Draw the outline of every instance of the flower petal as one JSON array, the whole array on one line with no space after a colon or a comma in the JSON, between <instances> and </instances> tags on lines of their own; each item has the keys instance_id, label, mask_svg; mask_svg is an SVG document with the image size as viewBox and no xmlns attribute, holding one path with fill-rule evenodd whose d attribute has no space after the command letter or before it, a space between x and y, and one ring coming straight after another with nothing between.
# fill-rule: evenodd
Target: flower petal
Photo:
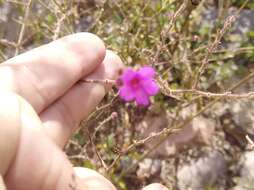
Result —
<instances>
[{"instance_id":1,"label":"flower petal","mask_svg":"<svg viewBox=\"0 0 254 190\"><path fill-rule=\"evenodd\" d=\"M148 66L144 66L146 67L141 67L143 68L139 69L138 73L142 76L146 78L154 78L155 74L155 71L152 67Z\"/></svg>"},{"instance_id":2,"label":"flower petal","mask_svg":"<svg viewBox=\"0 0 254 190\"><path fill-rule=\"evenodd\" d=\"M143 80L142 83L143 88L147 94L151 96L156 95L159 91L159 87L156 83L156 82L150 79L146 80Z\"/></svg>"},{"instance_id":3,"label":"flower petal","mask_svg":"<svg viewBox=\"0 0 254 190\"><path fill-rule=\"evenodd\" d=\"M138 105L148 106L150 103L149 97L143 89L142 88L135 91L135 99Z\"/></svg>"},{"instance_id":4,"label":"flower petal","mask_svg":"<svg viewBox=\"0 0 254 190\"><path fill-rule=\"evenodd\" d=\"M134 100L135 96L134 92L127 86L122 86L119 90L119 95L122 99L126 101L130 101Z\"/></svg>"},{"instance_id":5,"label":"flower petal","mask_svg":"<svg viewBox=\"0 0 254 190\"><path fill-rule=\"evenodd\" d=\"M121 79L124 84L128 83L129 81L133 79L136 75L136 72L129 68L125 70L121 76Z\"/></svg>"}]
</instances>

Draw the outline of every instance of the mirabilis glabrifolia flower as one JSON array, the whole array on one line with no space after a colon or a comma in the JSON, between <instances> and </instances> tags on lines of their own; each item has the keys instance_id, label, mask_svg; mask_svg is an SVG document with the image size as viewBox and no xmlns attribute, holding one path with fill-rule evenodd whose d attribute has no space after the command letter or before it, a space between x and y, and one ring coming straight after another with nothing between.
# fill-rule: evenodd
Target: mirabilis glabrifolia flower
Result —
<instances>
[{"instance_id":1,"label":"mirabilis glabrifolia flower","mask_svg":"<svg viewBox=\"0 0 254 190\"><path fill-rule=\"evenodd\" d=\"M119 90L119 94L122 99L126 101L133 101L135 100L138 105L147 106L151 103L149 97L152 96L156 95L159 91L159 87L155 81L154 79L155 75L155 71L152 67L148 66L145 66L136 71L130 68L129 68L124 71L123 72L118 81Z\"/></svg>"}]
</instances>

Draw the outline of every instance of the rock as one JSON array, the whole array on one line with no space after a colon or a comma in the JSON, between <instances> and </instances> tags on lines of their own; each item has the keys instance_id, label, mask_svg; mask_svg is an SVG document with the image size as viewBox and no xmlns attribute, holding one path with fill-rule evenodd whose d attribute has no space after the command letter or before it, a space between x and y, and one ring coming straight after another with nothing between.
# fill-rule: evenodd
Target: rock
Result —
<instances>
[{"instance_id":1,"label":"rock","mask_svg":"<svg viewBox=\"0 0 254 190\"><path fill-rule=\"evenodd\" d=\"M222 187L224 186L224 182L226 170L226 163L224 158L221 153L215 151L206 156L199 158L196 162L189 164L191 165L186 165L179 169L177 174L178 182L178 186L180 190L184 190L188 189L193 190L203 190L210 187L218 187L216 186Z\"/></svg>"},{"instance_id":2,"label":"rock","mask_svg":"<svg viewBox=\"0 0 254 190\"><path fill-rule=\"evenodd\" d=\"M161 163L161 170L160 175L161 181L165 183L168 188L169 186L169 189L174 189L176 182L176 177L175 179L176 173L176 163L174 159L168 158L170 159L164 160L162 160Z\"/></svg>"},{"instance_id":3,"label":"rock","mask_svg":"<svg viewBox=\"0 0 254 190\"><path fill-rule=\"evenodd\" d=\"M254 29L254 11L249 9L243 9L240 13L233 25L232 28L232 33L236 33L242 36L246 34L248 32ZM214 26L217 19L218 13L218 9L211 6L207 7L209 8L204 9L201 15L202 15L202 20L201 25L209 27L209 28ZM227 14L228 16L231 15L236 15L236 12L239 10L233 7L231 8L230 8Z\"/></svg>"},{"instance_id":4,"label":"rock","mask_svg":"<svg viewBox=\"0 0 254 190\"><path fill-rule=\"evenodd\" d=\"M240 162L240 177L237 181L237 186L233 188L235 189L233 190L254 190L254 151L250 151L252 152L247 152L242 155Z\"/></svg>"},{"instance_id":5,"label":"rock","mask_svg":"<svg viewBox=\"0 0 254 190\"><path fill-rule=\"evenodd\" d=\"M184 145L188 145L192 143L202 143L209 144L212 136L213 136L215 129L215 121L211 119L202 116L198 116L188 125L181 130L176 133L170 135L160 146L155 149L151 155L158 156L158 155L165 156L173 155L177 153ZM138 128L141 128L140 133L142 134L142 138L146 137L153 133L161 131L164 127L169 127L169 122L164 113L159 116L151 117L147 117ZM160 139L156 137L155 139L145 144L146 148L152 148L155 144L159 143ZM187 116L183 115L184 118L188 118ZM182 119L179 123L184 121ZM188 112L191 113L193 112Z\"/></svg>"},{"instance_id":6,"label":"rock","mask_svg":"<svg viewBox=\"0 0 254 190\"><path fill-rule=\"evenodd\" d=\"M1 26L0 33L0 38L4 38L12 42L12 41L16 41L17 35L20 27L14 20L15 17L16 19L18 15L18 11L17 8L16 8L9 3L4 3L0 8L1 15L0 22Z\"/></svg>"},{"instance_id":7,"label":"rock","mask_svg":"<svg viewBox=\"0 0 254 190\"><path fill-rule=\"evenodd\" d=\"M196 131L198 131L197 137L198 137L197 141L203 142L207 144L209 144L213 135L215 131L215 124L216 126L215 120L203 117L204 116L200 116L195 118L194 119L192 123L192 127L196 129Z\"/></svg>"},{"instance_id":8,"label":"rock","mask_svg":"<svg viewBox=\"0 0 254 190\"><path fill-rule=\"evenodd\" d=\"M254 102L251 100L246 99L239 101L235 100L227 103L226 102L222 103L218 103L210 113L220 118L223 129L226 134L232 137L236 140L233 144L237 143L239 145L243 148L247 145L247 142L245 136L248 134L253 140L254 134ZM237 93L243 93L241 92L243 91L239 92ZM244 91L247 92L247 90Z\"/></svg>"},{"instance_id":9,"label":"rock","mask_svg":"<svg viewBox=\"0 0 254 190\"><path fill-rule=\"evenodd\" d=\"M233 137L236 141L231 143L232 145L236 143L243 148L246 146L247 142L245 136L248 134L253 140L254 136L254 104L253 100L249 99L241 99L237 100L227 100L227 102L223 101L216 103L212 110L208 111L206 114L210 115L214 117L220 118L221 124L226 135L232 136L229 138ZM254 79L250 79L248 82L235 90L234 89L234 93L240 94L249 92L254 90ZM233 76L232 78L225 83L226 88L227 88L240 81L241 77L237 76Z\"/></svg>"},{"instance_id":10,"label":"rock","mask_svg":"<svg viewBox=\"0 0 254 190\"><path fill-rule=\"evenodd\" d=\"M235 123L245 131L250 134L254 135L254 104L253 100L246 100L242 101L231 102L230 107L229 111L232 115L232 117Z\"/></svg>"},{"instance_id":11,"label":"rock","mask_svg":"<svg viewBox=\"0 0 254 190\"><path fill-rule=\"evenodd\" d=\"M250 9L243 9L240 13L240 14L235 23L235 26L233 28L233 32L236 33L243 35L244 35L248 32L254 29L254 11ZM229 14L231 15L236 13L238 11L234 8L231 8Z\"/></svg>"},{"instance_id":12,"label":"rock","mask_svg":"<svg viewBox=\"0 0 254 190\"><path fill-rule=\"evenodd\" d=\"M249 179L254 182L254 151L250 152L248 152L244 154L242 159L243 161L243 166L241 170L241 176L247 179ZM254 187L254 184L253 185Z\"/></svg>"},{"instance_id":13,"label":"rock","mask_svg":"<svg viewBox=\"0 0 254 190\"><path fill-rule=\"evenodd\" d=\"M153 160L148 158L146 159L145 159L141 162L139 164L139 169L137 171L137 176L141 178L149 178L151 176L155 175L159 173L161 168L161 161L157 159Z\"/></svg>"},{"instance_id":14,"label":"rock","mask_svg":"<svg viewBox=\"0 0 254 190\"><path fill-rule=\"evenodd\" d=\"M253 10L243 9L237 17L235 21L230 29L230 42L225 43L221 44L221 45L233 50L233 49L238 48L241 46L242 42L247 41L248 39L246 34L254 29L254 12ZM218 9L211 6L208 6L208 8L204 9L200 15L200 27L205 28L213 28L215 25L219 11ZM227 14L227 16L231 15L235 15L237 11L237 9L232 7L233 8L230 8Z\"/></svg>"},{"instance_id":15,"label":"rock","mask_svg":"<svg viewBox=\"0 0 254 190\"><path fill-rule=\"evenodd\" d=\"M8 18L7 16L8 16L9 11L10 7L9 4L2 4L4 5L0 6L0 22L6 22Z\"/></svg>"}]
</instances>

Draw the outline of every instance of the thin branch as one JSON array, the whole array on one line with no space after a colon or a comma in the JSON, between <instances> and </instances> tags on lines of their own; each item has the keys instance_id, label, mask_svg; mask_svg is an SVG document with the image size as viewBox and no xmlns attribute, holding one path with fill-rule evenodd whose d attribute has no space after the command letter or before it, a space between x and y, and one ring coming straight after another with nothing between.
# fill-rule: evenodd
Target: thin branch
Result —
<instances>
[{"instance_id":1,"label":"thin branch","mask_svg":"<svg viewBox=\"0 0 254 190\"><path fill-rule=\"evenodd\" d=\"M234 14L233 16L229 16L226 20L222 29L218 31L218 32L214 41L207 49L207 53L205 57L202 61L201 65L198 70L197 74L195 76L194 82L192 88L194 89L196 88L200 77L203 73L208 65L210 56L214 53L218 46L221 42L221 40L224 35L228 29L236 19L236 17Z\"/></svg>"},{"instance_id":2,"label":"thin branch","mask_svg":"<svg viewBox=\"0 0 254 190\"><path fill-rule=\"evenodd\" d=\"M13 0L8 0L5 2L12 3L22 5L24 5L25 7L26 3Z\"/></svg>"},{"instance_id":3,"label":"thin branch","mask_svg":"<svg viewBox=\"0 0 254 190\"><path fill-rule=\"evenodd\" d=\"M122 156L126 154L136 147L141 146L139 145L144 145L144 144L149 142L154 139L163 135L167 135L167 134L172 132L176 132L179 130L175 130L172 128L164 128L164 129L156 133L151 133L150 135L143 139L139 140L134 140L133 143L123 150L120 151L117 156L108 168L107 171L109 172L120 159L121 157Z\"/></svg>"},{"instance_id":4,"label":"thin branch","mask_svg":"<svg viewBox=\"0 0 254 190\"><path fill-rule=\"evenodd\" d=\"M22 22L21 28L19 34L18 41L16 45L15 56L18 55L18 54L20 50L20 45L21 45L25 30L26 25L29 15L30 9L32 2L32 0L29 0L26 6L25 14Z\"/></svg>"},{"instance_id":5,"label":"thin branch","mask_svg":"<svg viewBox=\"0 0 254 190\"><path fill-rule=\"evenodd\" d=\"M64 4L64 3L60 1L62 3L60 3L56 0L52 0L52 1L57 9L57 11L64 15L66 16L64 16L67 22L67 25L70 26L71 26L71 22L72 23L70 19L70 17L71 13L66 13L66 12L68 8L67 8L63 6ZM74 33L73 28L65 28L69 30L68 32L70 33Z\"/></svg>"},{"instance_id":6,"label":"thin branch","mask_svg":"<svg viewBox=\"0 0 254 190\"><path fill-rule=\"evenodd\" d=\"M83 79L81 80L80 81L80 82L91 83L97 83L108 84L115 85L116 83L116 81L115 80L107 79Z\"/></svg>"},{"instance_id":7,"label":"thin branch","mask_svg":"<svg viewBox=\"0 0 254 190\"><path fill-rule=\"evenodd\" d=\"M254 51L254 47L252 46L247 47L249 46L245 47L242 47L231 50L232 49L223 49L215 51L214 53L218 54L221 53L226 53L231 52L229 53L237 54L244 53L250 51Z\"/></svg>"},{"instance_id":8,"label":"thin branch","mask_svg":"<svg viewBox=\"0 0 254 190\"><path fill-rule=\"evenodd\" d=\"M50 8L49 5L48 5L44 2L41 0L37 0L41 5L53 14L55 14L55 13L52 9L54 8Z\"/></svg>"},{"instance_id":9,"label":"thin branch","mask_svg":"<svg viewBox=\"0 0 254 190\"><path fill-rule=\"evenodd\" d=\"M117 113L115 112L113 112L109 117L105 119L101 122L99 124L94 130L92 137L91 135L91 137L92 142L95 138L98 131L107 123L113 119L117 117ZM89 141L88 143L81 149L87 149L85 148L89 145Z\"/></svg>"},{"instance_id":10,"label":"thin branch","mask_svg":"<svg viewBox=\"0 0 254 190\"><path fill-rule=\"evenodd\" d=\"M6 39L0 39L0 44L4 46L7 46L16 48L17 46L15 42L12 42Z\"/></svg>"},{"instance_id":11,"label":"thin branch","mask_svg":"<svg viewBox=\"0 0 254 190\"><path fill-rule=\"evenodd\" d=\"M218 31L214 41L213 42L207 49L207 53L205 57L202 61L201 65L198 70L197 73L194 78L194 82L192 86L193 89L196 89L197 86L201 75L203 74L209 62L209 59L211 55L215 52L218 46L221 42L221 40L224 35L234 22L235 22L236 18L249 1L250 0L246 0L241 7L240 7L235 15L228 16L225 21L223 27Z\"/></svg>"},{"instance_id":12,"label":"thin branch","mask_svg":"<svg viewBox=\"0 0 254 190\"><path fill-rule=\"evenodd\" d=\"M203 97L212 98L217 98L217 97L229 99L250 99L254 98L254 92L250 92L241 94L232 94L232 92L217 93L207 92L202 91L193 89L181 89L175 90L169 89L169 92L175 94L181 93L180 94L190 93L199 95Z\"/></svg>"},{"instance_id":13,"label":"thin branch","mask_svg":"<svg viewBox=\"0 0 254 190\"><path fill-rule=\"evenodd\" d=\"M59 19L58 20L56 24L56 28L54 32L53 40L56 40L59 36L61 28L61 26L66 17L66 15L64 15Z\"/></svg>"},{"instance_id":14,"label":"thin branch","mask_svg":"<svg viewBox=\"0 0 254 190\"><path fill-rule=\"evenodd\" d=\"M2 58L1 62L7 60L8 59L1 49L0 50L0 57Z\"/></svg>"},{"instance_id":15,"label":"thin branch","mask_svg":"<svg viewBox=\"0 0 254 190\"><path fill-rule=\"evenodd\" d=\"M91 144L98 158L101 163L102 166L106 171L108 167L102 158L97 150L96 146L93 141L91 136L90 133L86 127L86 130Z\"/></svg>"},{"instance_id":16,"label":"thin branch","mask_svg":"<svg viewBox=\"0 0 254 190\"><path fill-rule=\"evenodd\" d=\"M164 31L165 34L169 33L172 28L173 27L175 22L176 22L177 17L185 10L188 4L188 0L184 0L184 1L177 11L173 14L170 20L168 28L167 27L166 31ZM163 34L162 36L164 36Z\"/></svg>"}]
</instances>

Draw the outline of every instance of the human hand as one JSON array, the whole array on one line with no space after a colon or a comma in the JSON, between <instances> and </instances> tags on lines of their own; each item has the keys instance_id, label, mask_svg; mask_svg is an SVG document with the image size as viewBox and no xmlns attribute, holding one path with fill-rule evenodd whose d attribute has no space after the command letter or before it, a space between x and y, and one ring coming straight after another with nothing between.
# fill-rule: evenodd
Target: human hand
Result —
<instances>
[{"instance_id":1,"label":"human hand","mask_svg":"<svg viewBox=\"0 0 254 190\"><path fill-rule=\"evenodd\" d=\"M7 189L12 190L54 190L77 189L92 190L96 189L111 190L115 190L115 187L105 178L96 172L85 168L78 168L74 169L62 150L73 132L77 129L81 120L86 117L93 110L110 88L110 86L101 84L81 83L80 79L92 78L99 79L116 79L120 69L122 69L123 65L119 57L110 51L106 51L103 42L97 37L88 33L80 33L68 36L20 55L11 59L0 65L0 173L3 177ZM145 190L162 190L166 188L158 184L154 184L145 188ZM1 178L0 181L0 190L2 190L1 185Z\"/></svg>"}]
</instances>

